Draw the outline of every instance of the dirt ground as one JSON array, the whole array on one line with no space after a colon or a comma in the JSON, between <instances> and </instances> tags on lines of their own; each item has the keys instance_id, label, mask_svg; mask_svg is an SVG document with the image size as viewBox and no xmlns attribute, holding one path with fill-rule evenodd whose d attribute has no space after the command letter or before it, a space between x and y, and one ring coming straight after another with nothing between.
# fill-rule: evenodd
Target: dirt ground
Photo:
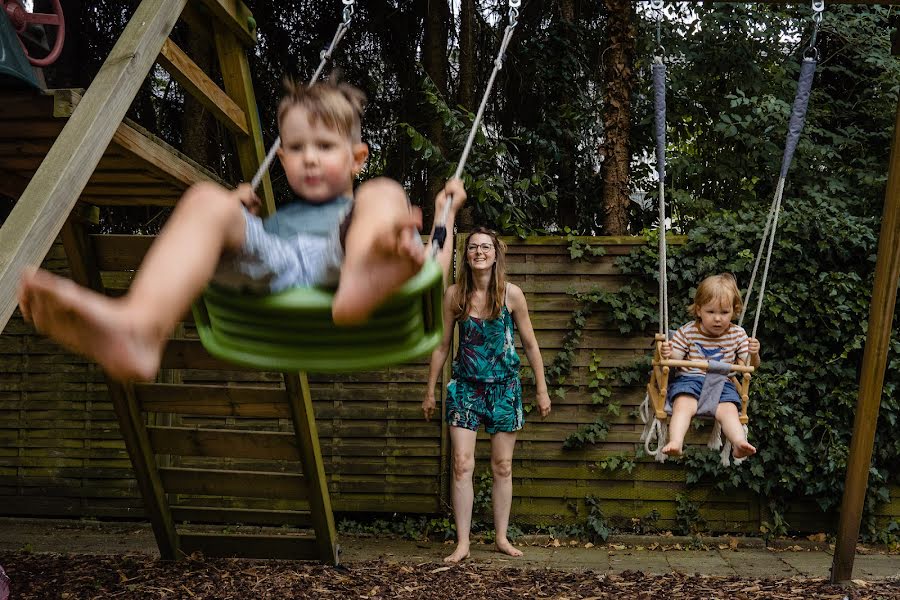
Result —
<instances>
[{"instance_id":1,"label":"dirt ground","mask_svg":"<svg viewBox=\"0 0 900 600\"><path fill-rule=\"evenodd\" d=\"M447 567L440 559L453 549L439 542L418 542L386 538L341 536L343 565L335 568L307 562L191 558L175 563L159 561L153 536L146 524L122 523L23 521L0 519L0 563L10 578L10 600L213 599L363 598L368 599L461 599L552 598L557 600L612 599L744 599L900 600L900 555L860 547L854 567L855 582L847 586L832 585L826 580L832 557L828 544L792 543L766 549L759 540L708 539L702 548L684 548L677 539L622 537L604 545L567 544L554 540L534 540L521 548L526 554L521 560L502 556L486 544L473 547L472 558L461 565Z\"/></svg>"},{"instance_id":2,"label":"dirt ground","mask_svg":"<svg viewBox=\"0 0 900 600\"><path fill-rule=\"evenodd\" d=\"M431 562L416 564L382 561L365 561L334 568L314 564L281 561L219 560L191 559L174 563L163 563L144 555L108 556L2 553L0 559L8 568L12 599L130 599L139 600L181 598L204 599L277 599L300 598L339 599L520 599L524 598L585 599L672 598L706 600L711 598L784 600L806 599L839 600L900 598L900 584L893 582L862 582L851 587L834 586L818 578L754 579L679 574L649 575L633 570L614 575L590 571L568 572L551 569L496 568L473 562L450 567Z\"/></svg>"}]
</instances>

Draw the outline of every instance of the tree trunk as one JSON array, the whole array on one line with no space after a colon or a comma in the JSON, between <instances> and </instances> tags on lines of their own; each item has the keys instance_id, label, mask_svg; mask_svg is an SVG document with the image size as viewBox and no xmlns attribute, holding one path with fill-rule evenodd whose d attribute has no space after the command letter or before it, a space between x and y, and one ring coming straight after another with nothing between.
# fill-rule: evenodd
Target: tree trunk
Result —
<instances>
[{"instance_id":1,"label":"tree trunk","mask_svg":"<svg viewBox=\"0 0 900 600\"><path fill-rule=\"evenodd\" d=\"M448 99L448 89L447 32L450 25L450 8L447 0L429 0L425 23L422 61L426 74L431 78L438 92L444 99ZM444 186L444 174L430 167L428 173L427 198L423 199L423 222L425 229L429 230L434 218L433 196ZM446 145L443 132L444 126L440 119L433 113L427 128L428 138L446 155Z\"/></svg>"},{"instance_id":2,"label":"tree trunk","mask_svg":"<svg viewBox=\"0 0 900 600\"><path fill-rule=\"evenodd\" d=\"M577 207L577 197L570 187L567 191L564 187L559 195L557 202L557 223L561 228L568 227L574 230L578 226ZM565 40L568 47L575 47L578 42L575 35L575 11L574 0L558 0L560 20L560 31ZM571 150L562 152L559 165L559 173L560 181L569 184L574 182L575 178L574 152L578 141L574 139L566 139L563 144ZM557 98L557 104L560 108L560 114L567 114L569 102L568 90L560 88L560 94Z\"/></svg>"},{"instance_id":3,"label":"tree trunk","mask_svg":"<svg viewBox=\"0 0 900 600\"><path fill-rule=\"evenodd\" d=\"M604 0L608 13L608 28L609 44L603 61L605 118L604 123L604 141L601 151L604 157L601 170L603 184L602 197L602 222L605 235L627 235L628 226L630 142L631 94L633 83L633 63L635 52L635 30L633 20L633 5L631 0Z\"/></svg>"},{"instance_id":4,"label":"tree trunk","mask_svg":"<svg viewBox=\"0 0 900 600\"><path fill-rule=\"evenodd\" d=\"M476 55L474 30L475 22L475 0L461 0L460 11L459 86L457 92L457 102L464 108L474 113L477 109L475 88L476 72ZM474 205L468 204L458 213L457 224L460 231L469 231L474 228Z\"/></svg>"},{"instance_id":5,"label":"tree trunk","mask_svg":"<svg viewBox=\"0 0 900 600\"><path fill-rule=\"evenodd\" d=\"M216 133L213 118L205 108L191 94L184 92L184 111L182 120L183 142L183 151L191 158L217 172L216 165L212 165L213 147L211 141ZM185 51L206 74L210 75L213 62L213 52L207 37L200 35L193 35L188 27L188 32Z\"/></svg>"}]
</instances>

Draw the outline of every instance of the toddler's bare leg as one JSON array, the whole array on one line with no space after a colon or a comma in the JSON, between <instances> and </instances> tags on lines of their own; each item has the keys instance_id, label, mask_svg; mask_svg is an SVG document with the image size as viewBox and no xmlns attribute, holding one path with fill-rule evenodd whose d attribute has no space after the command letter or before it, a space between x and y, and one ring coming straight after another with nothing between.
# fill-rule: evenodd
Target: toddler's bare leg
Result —
<instances>
[{"instance_id":1,"label":"toddler's bare leg","mask_svg":"<svg viewBox=\"0 0 900 600\"><path fill-rule=\"evenodd\" d=\"M351 325L364 322L379 305L421 269L426 254L417 229L421 222L421 211L410 209L403 188L396 182L385 177L365 182L356 192L353 217L345 241L345 256L332 309L334 322L340 325Z\"/></svg>"},{"instance_id":2,"label":"toddler's bare leg","mask_svg":"<svg viewBox=\"0 0 900 600\"><path fill-rule=\"evenodd\" d=\"M683 451L683 442L691 420L696 413L698 404L697 399L688 395L678 395L673 400L673 408L669 426L669 442L663 447L662 452L671 456L680 456Z\"/></svg>"},{"instance_id":3,"label":"toddler's bare leg","mask_svg":"<svg viewBox=\"0 0 900 600\"><path fill-rule=\"evenodd\" d=\"M158 238L149 251L127 295L119 299L113 299L42 270L24 272L20 281L19 300L25 317L34 322L37 329L67 348L95 360L113 377L120 380L151 379L157 372L163 348L176 323L184 316L191 302L208 282L222 253L240 248L243 243L245 222L239 201L226 189L208 183L196 185L186 192Z\"/></svg>"},{"instance_id":4,"label":"toddler's bare leg","mask_svg":"<svg viewBox=\"0 0 900 600\"><path fill-rule=\"evenodd\" d=\"M735 458L741 458L750 456L756 453L756 448L749 443L744 433L742 425L740 421L738 409L736 404L731 402L720 402L716 411L716 419L721 424L722 430L727 439L731 442L733 448L732 453Z\"/></svg>"}]
</instances>

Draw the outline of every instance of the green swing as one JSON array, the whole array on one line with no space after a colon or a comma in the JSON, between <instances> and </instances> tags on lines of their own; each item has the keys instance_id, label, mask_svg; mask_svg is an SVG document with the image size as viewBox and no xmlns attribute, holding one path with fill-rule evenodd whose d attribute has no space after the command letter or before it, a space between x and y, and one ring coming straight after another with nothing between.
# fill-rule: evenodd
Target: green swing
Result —
<instances>
[{"instance_id":1,"label":"green swing","mask_svg":"<svg viewBox=\"0 0 900 600\"><path fill-rule=\"evenodd\" d=\"M375 369L411 361L434 351L443 336L443 270L436 259L447 238L446 222L452 197L436 221L432 239L432 254L421 270L379 308L366 323L353 327L339 327L333 323L331 313L334 291L322 288L296 288L264 296L254 296L210 286L191 307L202 345L211 355L229 362L261 370L286 372L303 371L330 373ZM504 53L516 25L520 0L510 0L510 21L492 73L455 174L456 179L461 176ZM353 0L345 0L344 18L310 83L315 82L336 45L349 27L353 12ZM256 189L272 161L280 144L280 137L274 144L250 184Z\"/></svg>"}]
</instances>

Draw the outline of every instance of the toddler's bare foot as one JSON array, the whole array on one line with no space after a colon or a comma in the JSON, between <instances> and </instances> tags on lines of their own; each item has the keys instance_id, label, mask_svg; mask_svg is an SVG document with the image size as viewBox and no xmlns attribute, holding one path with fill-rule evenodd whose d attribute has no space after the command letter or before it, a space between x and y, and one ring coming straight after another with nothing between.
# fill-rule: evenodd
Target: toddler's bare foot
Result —
<instances>
[{"instance_id":1,"label":"toddler's bare foot","mask_svg":"<svg viewBox=\"0 0 900 600\"><path fill-rule=\"evenodd\" d=\"M158 370L165 338L149 335L139 329L133 315L127 313L123 301L112 299L45 271L40 270L23 273L20 281L19 299L24 317L35 324L36 329L70 350L95 360L114 378L123 381L152 379Z\"/></svg>"},{"instance_id":2,"label":"toddler's bare foot","mask_svg":"<svg viewBox=\"0 0 900 600\"><path fill-rule=\"evenodd\" d=\"M756 448L752 446L746 439L741 442L733 445L733 449L732 454L734 458L744 458L752 455L756 453Z\"/></svg>"},{"instance_id":3,"label":"toddler's bare foot","mask_svg":"<svg viewBox=\"0 0 900 600\"><path fill-rule=\"evenodd\" d=\"M681 443L670 442L661 449L663 453L669 456L681 456L683 452L682 445Z\"/></svg>"},{"instance_id":4,"label":"toddler's bare foot","mask_svg":"<svg viewBox=\"0 0 900 600\"><path fill-rule=\"evenodd\" d=\"M523 555L522 551L516 548L506 539L500 540L499 539L495 541L496 548L500 552L506 554L513 557L519 557Z\"/></svg>"},{"instance_id":5,"label":"toddler's bare foot","mask_svg":"<svg viewBox=\"0 0 900 600\"><path fill-rule=\"evenodd\" d=\"M443 561L446 563L451 563L455 564L470 557L469 546L470 545L466 544L460 543L452 554L444 558Z\"/></svg>"},{"instance_id":6,"label":"toddler's bare foot","mask_svg":"<svg viewBox=\"0 0 900 600\"><path fill-rule=\"evenodd\" d=\"M353 325L363 323L376 308L419 271L425 260L425 252L415 225L421 222L421 215L418 211L410 213L409 220L399 223L393 233L376 240L369 253L352 257L348 255L342 268L339 285L333 302L332 315L334 322L339 325Z\"/></svg>"}]
</instances>

